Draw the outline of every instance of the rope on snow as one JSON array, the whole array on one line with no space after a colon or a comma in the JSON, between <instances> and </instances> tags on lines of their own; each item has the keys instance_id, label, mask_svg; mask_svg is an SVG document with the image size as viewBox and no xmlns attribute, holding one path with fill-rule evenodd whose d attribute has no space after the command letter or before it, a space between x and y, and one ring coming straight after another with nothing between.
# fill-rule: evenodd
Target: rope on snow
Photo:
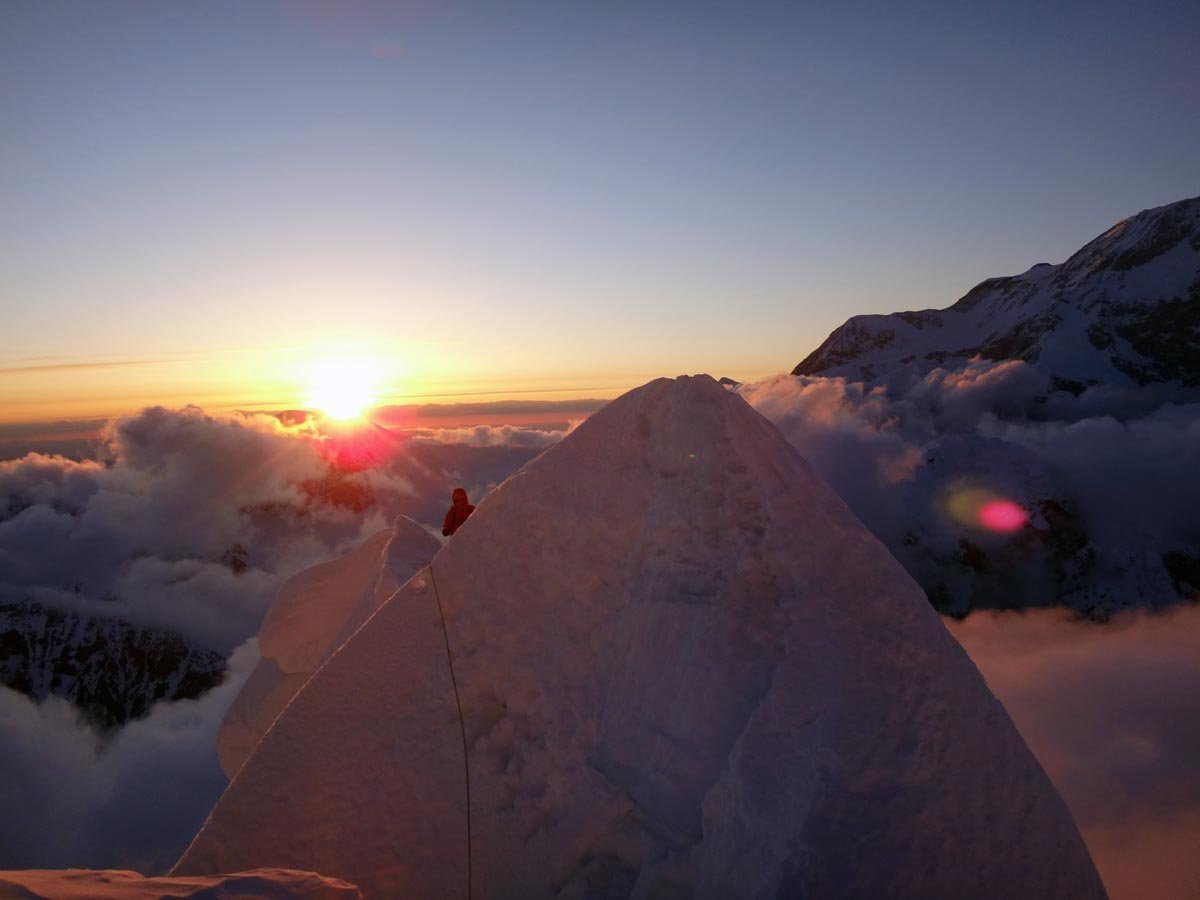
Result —
<instances>
[{"instance_id":1,"label":"rope on snow","mask_svg":"<svg viewBox=\"0 0 1200 900\"><path fill-rule=\"evenodd\" d=\"M441 621L451 679L456 701L462 739L466 793L467 863L467 899L472 900L472 850L471 827L471 804L467 741L460 697L456 681L445 618L434 574L432 562L428 567Z\"/></svg>"}]
</instances>

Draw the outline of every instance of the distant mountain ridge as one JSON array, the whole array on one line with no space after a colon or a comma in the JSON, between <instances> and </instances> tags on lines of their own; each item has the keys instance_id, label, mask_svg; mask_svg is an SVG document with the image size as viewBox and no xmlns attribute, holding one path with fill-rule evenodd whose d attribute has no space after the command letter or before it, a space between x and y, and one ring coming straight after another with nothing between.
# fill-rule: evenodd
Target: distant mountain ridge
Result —
<instances>
[{"instance_id":1,"label":"distant mountain ridge","mask_svg":"<svg viewBox=\"0 0 1200 900\"><path fill-rule=\"evenodd\" d=\"M224 656L215 651L195 646L174 632L132 625L119 619L93 616L27 601L0 603L0 683L40 702L53 694L76 704L91 724L104 732L146 716L154 702L196 698L222 682L228 664Z\"/></svg>"},{"instance_id":2,"label":"distant mountain ridge","mask_svg":"<svg viewBox=\"0 0 1200 900\"><path fill-rule=\"evenodd\" d=\"M853 381L874 381L909 366L920 372L980 357L986 360L1023 360L1049 376L1055 388L1077 394L1096 383L1146 384L1176 382L1186 387L1200 387L1200 267L1200 200L1199 196L1145 211L1117 223L1059 265L1039 264L1020 275L986 279L948 308L851 317L791 371L795 375L841 376Z\"/></svg>"}]
</instances>

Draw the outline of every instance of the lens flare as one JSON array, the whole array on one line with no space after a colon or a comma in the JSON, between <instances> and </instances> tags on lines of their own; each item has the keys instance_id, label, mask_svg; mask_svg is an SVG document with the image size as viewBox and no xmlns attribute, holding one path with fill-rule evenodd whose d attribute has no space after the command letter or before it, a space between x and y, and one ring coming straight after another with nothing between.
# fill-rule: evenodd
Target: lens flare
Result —
<instances>
[{"instance_id":1,"label":"lens flare","mask_svg":"<svg viewBox=\"0 0 1200 900\"><path fill-rule=\"evenodd\" d=\"M978 510L978 521L984 527L995 532L1005 534L1020 530L1028 522L1028 517L1024 509L1012 501L997 498L986 503Z\"/></svg>"},{"instance_id":2,"label":"lens flare","mask_svg":"<svg viewBox=\"0 0 1200 900\"><path fill-rule=\"evenodd\" d=\"M989 490L978 488L960 488L949 495L946 501L946 509L955 520L965 525L982 528L997 534L1010 534L1022 529L1029 521L1028 514L1020 505Z\"/></svg>"}]
</instances>

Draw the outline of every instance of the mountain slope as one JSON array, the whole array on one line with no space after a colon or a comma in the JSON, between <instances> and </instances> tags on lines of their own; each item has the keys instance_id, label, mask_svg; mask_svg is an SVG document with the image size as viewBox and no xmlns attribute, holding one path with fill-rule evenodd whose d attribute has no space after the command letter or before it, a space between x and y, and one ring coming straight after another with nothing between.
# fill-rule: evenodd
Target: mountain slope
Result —
<instances>
[{"instance_id":1,"label":"mountain slope","mask_svg":"<svg viewBox=\"0 0 1200 900\"><path fill-rule=\"evenodd\" d=\"M303 859L308 867L357 883L368 897L445 897L466 893L468 864L466 776L470 775L471 889L486 897L915 898L1104 897L1102 888L1069 813L982 679L908 576L768 421L707 376L653 382L614 401L492 493L452 541L321 666L267 732L175 869L198 874Z\"/></svg>"},{"instance_id":2,"label":"mountain slope","mask_svg":"<svg viewBox=\"0 0 1200 900\"><path fill-rule=\"evenodd\" d=\"M217 741L218 756L225 774L232 778L268 728L320 663L345 642L400 586L434 557L442 543L412 519L399 515L392 528L375 534L352 552L306 569L287 580L280 588L259 632L259 646L262 656L223 720Z\"/></svg>"},{"instance_id":3,"label":"mountain slope","mask_svg":"<svg viewBox=\"0 0 1200 900\"><path fill-rule=\"evenodd\" d=\"M53 693L74 703L97 729L108 730L145 716L154 702L195 698L222 682L228 661L218 652L195 646L179 635L165 630L138 627L116 618L104 618L46 606L30 601L0 603L0 682L40 702Z\"/></svg>"},{"instance_id":4,"label":"mountain slope","mask_svg":"<svg viewBox=\"0 0 1200 900\"><path fill-rule=\"evenodd\" d=\"M1193 351L1200 343L1200 197L1144 211L1118 223L1059 265L1039 264L1021 275L986 279L949 308L852 317L793 369L795 375L842 376L855 381L872 381L907 366L919 371L964 362L975 356L988 360L1021 359L1036 366L1059 388L1077 393L1092 383L1147 384L1169 382L1200 388L1200 355Z\"/></svg>"}]
</instances>

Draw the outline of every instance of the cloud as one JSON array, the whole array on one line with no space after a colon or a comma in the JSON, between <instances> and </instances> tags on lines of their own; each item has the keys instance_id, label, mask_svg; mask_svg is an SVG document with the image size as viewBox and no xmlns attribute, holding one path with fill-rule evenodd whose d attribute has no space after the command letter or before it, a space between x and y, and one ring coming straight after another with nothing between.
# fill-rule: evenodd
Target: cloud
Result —
<instances>
[{"instance_id":1,"label":"cloud","mask_svg":"<svg viewBox=\"0 0 1200 900\"><path fill-rule=\"evenodd\" d=\"M992 362L977 359L957 368L922 372L903 370L871 385L839 378L778 376L739 387L738 393L773 422L928 590L946 582L947 590L998 603L1007 595L1027 604L1067 599L1081 608L1170 603L1179 599L1179 588L1163 562L1169 553L1200 560L1200 484L1191 461L1200 457L1200 403L1185 403L1179 391L1150 390L1135 399L1134 389L1098 385L1077 395L1057 390L1024 361ZM944 508L953 490L991 491L1025 506L1037 533L1018 533L1005 542L944 516ZM960 540L986 547L987 555L968 562L979 571L956 571ZM1062 511L1056 523L1042 520L1042 501L1053 501ZM993 551L1011 557L1012 566L999 572Z\"/></svg>"},{"instance_id":2,"label":"cloud","mask_svg":"<svg viewBox=\"0 0 1200 900\"><path fill-rule=\"evenodd\" d=\"M567 401L509 399L501 401L477 401L448 404L431 403L418 405L413 404L379 407L372 412L372 419L382 425L404 429L423 428L453 428L480 425L536 426L541 428L562 427L571 420L582 419L606 404L608 400L596 399L578 399Z\"/></svg>"},{"instance_id":3,"label":"cloud","mask_svg":"<svg viewBox=\"0 0 1200 900\"><path fill-rule=\"evenodd\" d=\"M903 420L881 391L867 393L861 384L840 379L810 378L781 375L757 383L743 385L738 393L779 428L792 444L857 511L871 508L898 484L911 478L919 459L919 444L901 428Z\"/></svg>"},{"instance_id":4,"label":"cloud","mask_svg":"<svg viewBox=\"0 0 1200 900\"><path fill-rule=\"evenodd\" d=\"M415 440L440 444L462 444L480 447L506 446L545 449L557 443L579 425L582 420L573 418L566 429L545 429L507 425L479 425L457 428L415 428L407 433Z\"/></svg>"},{"instance_id":5,"label":"cloud","mask_svg":"<svg viewBox=\"0 0 1200 900\"><path fill-rule=\"evenodd\" d=\"M106 742L90 729L71 705L55 697L39 704L0 685L0 805L7 813L0 817L0 868L102 867L135 869L144 873L162 873L172 864L196 832L227 783L216 758L216 732L228 708L258 659L257 641L251 639L233 654L225 682L197 700L155 705L148 718L127 726Z\"/></svg>"},{"instance_id":6,"label":"cloud","mask_svg":"<svg viewBox=\"0 0 1200 900\"><path fill-rule=\"evenodd\" d=\"M0 463L0 601L31 598L46 604L176 631L203 645L226 653L255 633L279 583L292 572L344 552L403 513L439 528L453 487L463 485L478 499L569 430L539 426L487 425L400 431L323 432L312 420L290 428L268 414L210 415L195 407L171 410L157 406L111 422L105 428L99 458L80 461L35 453Z\"/></svg>"},{"instance_id":7,"label":"cloud","mask_svg":"<svg viewBox=\"0 0 1200 900\"><path fill-rule=\"evenodd\" d=\"M869 385L839 377L777 375L759 382L741 385L737 392L771 420L861 434L864 438L872 432L919 444L942 434L968 432L994 417L1020 417L1037 406L1036 398L1048 392L1044 377L1022 361L991 362L977 359L955 369L936 368L924 374L902 371L885 383Z\"/></svg>"},{"instance_id":8,"label":"cloud","mask_svg":"<svg viewBox=\"0 0 1200 900\"><path fill-rule=\"evenodd\" d=\"M1158 409L1139 419L1122 421L1110 416L1096 416L1067 423L993 422L985 427L990 434L1036 452L1055 473L1059 484L1081 505L1099 536L1114 540L1135 530L1156 543L1187 543L1200 541L1200 478L1196 477L1195 460L1200 459L1200 404L1172 404Z\"/></svg>"},{"instance_id":9,"label":"cloud","mask_svg":"<svg viewBox=\"0 0 1200 900\"><path fill-rule=\"evenodd\" d=\"M99 361L64 363L42 363L19 366L0 367L0 376L24 374L35 372L41 373L58 372L72 372L148 366L162 364L165 360L151 359Z\"/></svg>"},{"instance_id":10,"label":"cloud","mask_svg":"<svg viewBox=\"0 0 1200 900\"><path fill-rule=\"evenodd\" d=\"M298 568L344 550L387 521L386 507L411 490L401 478L377 478L370 489L374 508L365 514L340 503L337 492L315 492L314 484L359 485L365 480L360 474L332 472L317 443L265 416L213 417L195 408L169 410L158 407L113 422L106 431L105 460L78 461L34 454L0 464L0 599L32 598L182 632L203 645L227 652L253 634L279 580Z\"/></svg>"},{"instance_id":11,"label":"cloud","mask_svg":"<svg viewBox=\"0 0 1200 900\"><path fill-rule=\"evenodd\" d=\"M13 458L6 453L8 447L19 442L50 441L70 439L93 438L98 439L108 419L91 419L61 420L46 422L28 422L0 423L0 454L4 454L0 458Z\"/></svg>"},{"instance_id":12,"label":"cloud","mask_svg":"<svg viewBox=\"0 0 1200 900\"><path fill-rule=\"evenodd\" d=\"M1186 606L1162 614L1122 613L1103 625L1077 620L1061 611L974 613L961 622L945 622L972 658L1070 807L1113 900L1194 897L1200 878L1200 766L1200 607Z\"/></svg>"}]
</instances>

